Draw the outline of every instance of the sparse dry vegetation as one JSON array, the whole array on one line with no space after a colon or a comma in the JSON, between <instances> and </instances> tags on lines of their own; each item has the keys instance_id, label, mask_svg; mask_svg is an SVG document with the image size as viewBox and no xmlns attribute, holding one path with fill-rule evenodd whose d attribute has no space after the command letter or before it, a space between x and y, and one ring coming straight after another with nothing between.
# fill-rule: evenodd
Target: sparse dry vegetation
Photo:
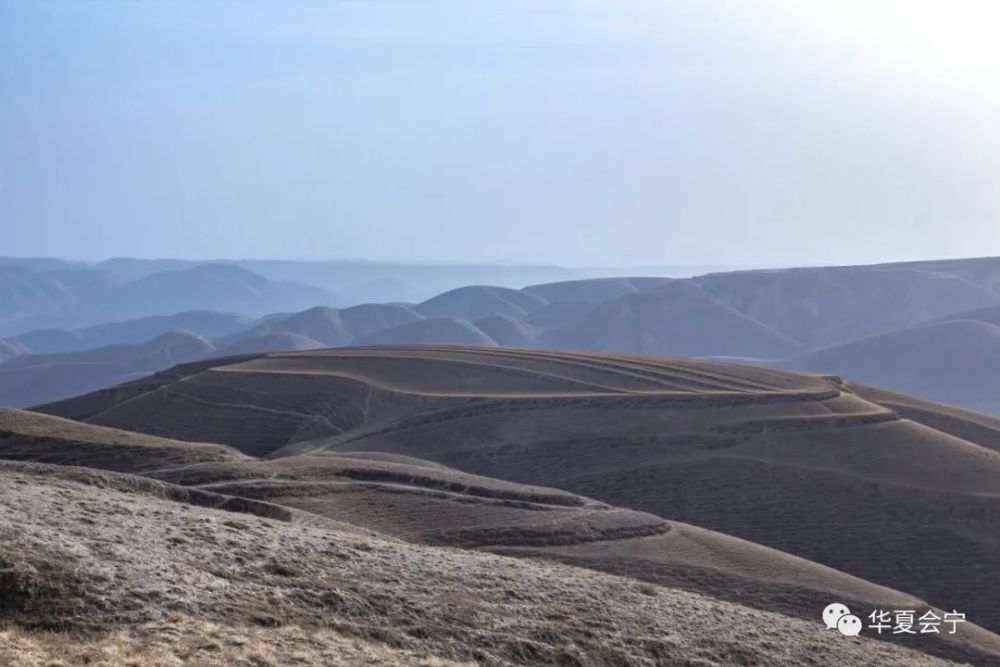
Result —
<instances>
[{"instance_id":1,"label":"sparse dry vegetation","mask_svg":"<svg viewBox=\"0 0 1000 667\"><path fill-rule=\"evenodd\" d=\"M440 548L424 547L250 515L238 515L245 527L232 528L233 514L22 471L0 472L0 542L5 545L5 569L37 569L40 562L63 563L58 587L79 592L79 604L63 609L33 605L32 600L44 601L53 584L40 578L5 578L5 584L20 592L21 603L3 611L7 623L16 621L21 628L51 630L54 624L90 637L78 649L111 650L115 645L125 655L206 650L177 635L169 641L169 625L155 626L174 613L235 628L263 627L257 643L275 641L260 659L276 661L283 643L300 633L322 630L448 661L472 661L487 665L568 664L569 665L870 664L873 659L880 665L939 664L935 659L878 641L848 640L824 633L820 625L663 587L637 587L632 580L566 567ZM16 632L17 645L36 651L43 636ZM143 646L141 627L168 627ZM320 653L327 649L318 641L301 648ZM233 658L251 661L254 656L234 650ZM210 640L212 625L199 626ZM50 649L59 658L59 641Z\"/></svg>"},{"instance_id":2,"label":"sparse dry vegetation","mask_svg":"<svg viewBox=\"0 0 1000 667\"><path fill-rule=\"evenodd\" d=\"M254 626L232 626L173 614L161 620L124 629L86 635L70 633L30 631L16 628L0 630L0 664L21 667L176 667L397 667L471 667L472 663L460 663L427 656L323 629L305 629L292 625L273 628Z\"/></svg>"}]
</instances>

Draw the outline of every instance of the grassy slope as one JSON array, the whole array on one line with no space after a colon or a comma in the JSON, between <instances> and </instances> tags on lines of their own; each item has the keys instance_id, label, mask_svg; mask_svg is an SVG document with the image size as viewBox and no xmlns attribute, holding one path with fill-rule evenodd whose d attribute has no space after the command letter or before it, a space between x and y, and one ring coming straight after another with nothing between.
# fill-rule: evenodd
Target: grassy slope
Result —
<instances>
[{"instance_id":1,"label":"grassy slope","mask_svg":"<svg viewBox=\"0 0 1000 667\"><path fill-rule=\"evenodd\" d=\"M314 628L386 644L397 650L492 665L561 662L596 664L830 664L931 665L940 661L882 642L833 636L819 625L679 591L578 569L482 554L425 547L307 525L195 507L137 493L127 493L51 474L38 476L20 466L8 464L0 472L0 564L0 617L40 629L59 627L100 634L109 630L135 632L174 613L229 626L297 627ZM156 629L145 640L155 645L165 641ZM300 664L324 664L304 658ZM295 634L287 629L270 634Z\"/></svg>"}]
</instances>

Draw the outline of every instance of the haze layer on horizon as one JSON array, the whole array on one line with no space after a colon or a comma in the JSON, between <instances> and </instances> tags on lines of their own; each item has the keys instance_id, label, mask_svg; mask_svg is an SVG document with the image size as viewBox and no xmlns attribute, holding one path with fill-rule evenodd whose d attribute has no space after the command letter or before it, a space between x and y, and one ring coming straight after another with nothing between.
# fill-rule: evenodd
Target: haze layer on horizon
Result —
<instances>
[{"instance_id":1,"label":"haze layer on horizon","mask_svg":"<svg viewBox=\"0 0 1000 667\"><path fill-rule=\"evenodd\" d=\"M773 265L870 262L1000 253L1000 128L1000 50L990 34L1000 14L989 2L722 0L548 2L458 0L339 2L0 2L0 254L96 259L111 256L200 258L255 257L547 262L574 265Z\"/></svg>"}]
</instances>

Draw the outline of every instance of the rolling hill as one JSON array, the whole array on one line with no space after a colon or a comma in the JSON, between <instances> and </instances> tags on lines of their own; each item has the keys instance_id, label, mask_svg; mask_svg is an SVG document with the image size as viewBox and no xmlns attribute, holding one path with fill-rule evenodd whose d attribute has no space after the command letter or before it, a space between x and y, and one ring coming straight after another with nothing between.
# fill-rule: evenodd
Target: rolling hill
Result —
<instances>
[{"instance_id":1,"label":"rolling hill","mask_svg":"<svg viewBox=\"0 0 1000 667\"><path fill-rule=\"evenodd\" d=\"M785 356L800 347L794 340L714 299L706 291L691 283L676 281L652 290L628 293L617 298L596 304L586 314L574 318L567 324L548 329L538 336L538 346L548 348L614 352L702 356L713 355L727 355L771 358Z\"/></svg>"},{"instance_id":2,"label":"rolling hill","mask_svg":"<svg viewBox=\"0 0 1000 667\"><path fill-rule=\"evenodd\" d=\"M648 599L626 615L616 627L630 636L640 613L645 623L660 622L659 600L685 614L697 613L703 604L743 624L760 615L781 628L786 660L801 623L815 622L816 610L833 598L859 606L927 606L924 601L759 545L641 512L613 507L568 492L466 474L433 462L378 452L319 452L260 460L225 446L191 443L105 428L17 410L0 410L0 478L19 491L0 498L0 516L37 528L0 545L0 561L14 567L15 603L41 627L114 624L152 621L159 616L157 601L176 611L180 595L195 596L197 603L180 607L195 622L325 625L333 619L364 639L386 639L373 633L378 624L401 631L392 644L414 651L430 649L446 657L500 664L546 661L559 654L585 656L594 664L644 664L645 648L622 653L608 635L581 634L529 612L527 623L547 623L548 631L512 648L507 631L481 642L450 642L446 637L485 628L482 610L541 582L535 573L548 572L555 578L543 588L550 605L566 606L580 621L608 623L598 606L571 604L570 590L593 600L611 580ZM857 651L856 660L932 662L927 653L984 664L1000 656L1000 638L970 624L961 636L916 640L904 645L925 655L869 640L839 648ZM418 633L381 603L393 581L394 606L429 602L419 581L441 583L442 575L461 596L444 603L454 613L480 612L463 623L422 624ZM700 649L708 662L737 660L727 640L705 645L681 629L673 649L653 648L660 665ZM351 603L332 605L289 594L282 586L346 592ZM96 561L69 556L128 533L126 544ZM228 593L222 598L200 583L223 562ZM574 569L533 565L538 559L618 575L619 579ZM350 569L327 579L315 576L337 561L351 563ZM115 588L103 588L94 568L115 569ZM822 653L834 650L815 629L806 643ZM744 637L740 655L773 660ZM507 588L498 595L483 584L502 572ZM328 547L314 551L298 541L303 530ZM278 585L271 603L265 606L251 594ZM56 539L59 530L75 523L72 543ZM523 613L536 606L536 597L518 594ZM391 574L398 567L407 568L412 584ZM365 557L393 549L391 562ZM10 594L11 580L0 575L0 590ZM491 560L484 551L523 559ZM420 613L436 620L437 604ZM92 520L99 508L109 508L100 522ZM225 548L229 556L221 561L212 551ZM47 572L46 579L31 579L30 571ZM419 563L437 563L432 574ZM62 593L54 600L53 582Z\"/></svg>"},{"instance_id":3,"label":"rolling hill","mask_svg":"<svg viewBox=\"0 0 1000 667\"><path fill-rule=\"evenodd\" d=\"M353 344L360 345L385 345L415 343L441 343L492 346L496 346L497 342L474 324L461 317L432 317L383 329L357 339Z\"/></svg>"},{"instance_id":4,"label":"rolling hill","mask_svg":"<svg viewBox=\"0 0 1000 667\"><path fill-rule=\"evenodd\" d=\"M88 328L77 331L41 330L29 332L10 341L0 340L0 406L22 407L35 403L56 400L169 368L177 363L207 358L287 350L305 350L347 344L366 334L392 328L392 324L421 320L421 316L404 306L367 304L343 309L320 306L297 313L272 315L255 322L246 316L208 311L192 311L171 316L157 316ZM435 339L435 322L429 322L427 337ZM65 349L70 351L56 353L36 353L46 349ZM97 345L109 340L142 342ZM165 330L149 340L144 334ZM20 359L9 364L2 363L16 356ZM187 324L193 325L193 331L182 327ZM460 337L457 342L467 342L468 338Z\"/></svg>"},{"instance_id":5,"label":"rolling hill","mask_svg":"<svg viewBox=\"0 0 1000 667\"><path fill-rule=\"evenodd\" d=\"M250 316L259 316L278 311L294 311L331 302L335 297L327 290L307 285L272 281L231 264L210 263L157 272L125 283L112 280L106 272L96 268L79 268L38 272L14 266L0 266L0 335L15 335L39 329L75 329L154 316L164 316L199 310L234 312Z\"/></svg>"},{"instance_id":6,"label":"rolling hill","mask_svg":"<svg viewBox=\"0 0 1000 667\"><path fill-rule=\"evenodd\" d=\"M121 344L139 344L173 331L184 330L209 338L223 337L246 329L255 322L252 318L234 313L214 311L189 311L170 315L158 315L120 322L96 325L73 331L54 329L29 331L19 335L13 339L35 354L67 353Z\"/></svg>"},{"instance_id":7,"label":"rolling hill","mask_svg":"<svg viewBox=\"0 0 1000 667\"><path fill-rule=\"evenodd\" d=\"M918 264L809 268L712 274L690 279L718 300L796 341L805 349L825 347L913 326L926 321L968 310L1000 304L1000 293L993 284L974 282L961 273L962 262L930 267Z\"/></svg>"},{"instance_id":8,"label":"rolling hill","mask_svg":"<svg viewBox=\"0 0 1000 667\"><path fill-rule=\"evenodd\" d=\"M33 263L27 266L0 262L0 335L13 335L23 330L21 323L44 315L85 296L88 291L84 288L92 285L93 281L80 281L82 285L75 284L70 278L76 275L68 270L57 269L48 265L33 271ZM105 277L101 273L96 273L95 277Z\"/></svg>"},{"instance_id":9,"label":"rolling hill","mask_svg":"<svg viewBox=\"0 0 1000 667\"><path fill-rule=\"evenodd\" d=\"M310 351L189 364L136 382L38 408L41 412L164 437L220 442L256 457L332 456L369 451L428 460L469 474L564 490L605 503L744 539L916 596L942 608L963 610L987 629L1000 629L1000 596L985 592L1000 590L1000 548L995 539L1000 519L1000 452L985 446L990 422L965 420L960 412L941 413L935 421L920 414L936 412L930 402L901 415L837 378L697 360L456 346L403 346ZM600 561L599 556L560 549L557 557L578 563ZM641 566L669 578L672 569L647 563Z\"/></svg>"},{"instance_id":10,"label":"rolling hill","mask_svg":"<svg viewBox=\"0 0 1000 667\"><path fill-rule=\"evenodd\" d=\"M863 383L903 392L993 415L1000 415L1000 327L980 320L964 319L949 319L878 336L830 348L813 351L775 364L781 368L832 373Z\"/></svg>"},{"instance_id":11,"label":"rolling hill","mask_svg":"<svg viewBox=\"0 0 1000 667\"><path fill-rule=\"evenodd\" d=\"M455 317L472 319L494 315L505 315L513 317L521 317L547 304L546 300L529 292L507 288L491 286L468 286L445 292L414 306L414 310L426 317Z\"/></svg>"},{"instance_id":12,"label":"rolling hill","mask_svg":"<svg viewBox=\"0 0 1000 667\"><path fill-rule=\"evenodd\" d=\"M227 446L190 442L184 442L115 429L94 426L22 410L0 408L0 459L8 461L26 461L140 474L149 471L204 462L244 461L248 457Z\"/></svg>"},{"instance_id":13,"label":"rolling hill","mask_svg":"<svg viewBox=\"0 0 1000 667\"><path fill-rule=\"evenodd\" d=\"M646 665L651 664L804 664L824 661L847 665L956 665L903 647L868 639L847 640L816 629L817 624L677 590L581 569L481 553L424 546L317 521L300 513L265 518L252 511L226 511L182 501L166 484L135 485L137 477L34 464L0 463L0 591L3 595L0 659L69 659L82 653L144 657L147 663L164 664L166 650L182 662L261 664L265 647L290 649L299 664L477 664L490 666L536 664ZM73 642L55 641L44 630L71 629L79 635ZM8 529L14 526L33 526L31 531Z\"/></svg>"},{"instance_id":14,"label":"rolling hill","mask_svg":"<svg viewBox=\"0 0 1000 667\"><path fill-rule=\"evenodd\" d=\"M326 347L323 343L302 334L280 332L267 334L246 338L241 337L238 341L215 349L212 356L222 357L278 351L292 351L316 349Z\"/></svg>"},{"instance_id":15,"label":"rolling hill","mask_svg":"<svg viewBox=\"0 0 1000 667\"><path fill-rule=\"evenodd\" d=\"M341 309L319 306L297 313L272 317L247 331L223 339L219 344L226 345L244 338L274 333L288 333L304 335L328 346L347 345L357 338L391 327L422 319L422 316L405 306L386 304L365 304Z\"/></svg>"},{"instance_id":16,"label":"rolling hill","mask_svg":"<svg viewBox=\"0 0 1000 667\"><path fill-rule=\"evenodd\" d=\"M540 328L518 319L503 315L493 315L473 320L472 324L498 344L507 347L525 347L530 345L542 331Z\"/></svg>"},{"instance_id":17,"label":"rolling hill","mask_svg":"<svg viewBox=\"0 0 1000 667\"><path fill-rule=\"evenodd\" d=\"M116 318L134 317L191 310L214 310L233 311L253 316L257 316L280 310L295 310L321 304L332 299L331 293L320 288L292 283L274 282L241 268L227 264L200 264L188 269L160 272L122 285L98 302L86 305L105 311L112 309ZM103 321L112 319L102 313Z\"/></svg>"},{"instance_id":18,"label":"rolling hill","mask_svg":"<svg viewBox=\"0 0 1000 667\"><path fill-rule=\"evenodd\" d=\"M1000 326L1000 305L990 307L961 312L948 315L935 320L939 322L950 320L972 320Z\"/></svg>"},{"instance_id":19,"label":"rolling hill","mask_svg":"<svg viewBox=\"0 0 1000 667\"><path fill-rule=\"evenodd\" d=\"M593 306L590 302L573 300L575 301L555 301L534 311L526 316L523 321L530 325L543 330L563 326L571 325L579 321L589 314Z\"/></svg>"},{"instance_id":20,"label":"rolling hill","mask_svg":"<svg viewBox=\"0 0 1000 667\"><path fill-rule=\"evenodd\" d=\"M594 303L615 299L628 294L660 288L672 283L676 279L666 278L594 278L532 285L524 288L523 291L536 295L551 303L576 301Z\"/></svg>"},{"instance_id":21,"label":"rolling hill","mask_svg":"<svg viewBox=\"0 0 1000 667\"><path fill-rule=\"evenodd\" d=\"M54 395L68 396L93 390L157 371L175 364L204 358L215 352L215 347L207 339L189 332L171 332L158 337L147 343L135 345L117 345L85 351L61 354L25 355L12 358L0 363L0 405L25 406L50 399Z\"/></svg>"}]
</instances>

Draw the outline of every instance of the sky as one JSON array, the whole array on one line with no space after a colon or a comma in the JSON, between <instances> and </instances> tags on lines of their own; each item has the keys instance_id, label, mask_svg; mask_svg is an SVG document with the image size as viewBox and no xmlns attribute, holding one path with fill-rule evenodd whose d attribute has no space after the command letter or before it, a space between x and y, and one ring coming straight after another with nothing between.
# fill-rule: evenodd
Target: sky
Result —
<instances>
[{"instance_id":1,"label":"sky","mask_svg":"<svg viewBox=\"0 0 1000 667\"><path fill-rule=\"evenodd\" d=\"M0 255L102 259L110 256L545 262L579 266L842 264L1000 254L1000 42L992 34L1000 19L1000 4L987 0L565 0L134 1L0 0Z\"/></svg>"}]
</instances>

